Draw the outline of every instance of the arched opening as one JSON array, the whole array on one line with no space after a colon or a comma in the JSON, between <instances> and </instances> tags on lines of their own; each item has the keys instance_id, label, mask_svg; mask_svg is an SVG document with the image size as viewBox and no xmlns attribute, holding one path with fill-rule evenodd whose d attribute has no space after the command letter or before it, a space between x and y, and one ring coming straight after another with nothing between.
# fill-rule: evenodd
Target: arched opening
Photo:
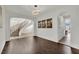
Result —
<instances>
[{"instance_id":1,"label":"arched opening","mask_svg":"<svg viewBox=\"0 0 79 59\"><path fill-rule=\"evenodd\" d=\"M10 40L14 39L18 39L25 38L29 36L33 36L33 35L34 31L33 33L34 29L34 27L33 29L34 25L33 21L28 19L22 18L18 18L12 17L14 18L10 18Z\"/></svg>"},{"instance_id":2,"label":"arched opening","mask_svg":"<svg viewBox=\"0 0 79 59\"><path fill-rule=\"evenodd\" d=\"M65 12L66 13L62 13L59 15L58 22L58 26L59 30L58 28L58 33L60 37L60 38L59 42L66 45L70 45L71 39L71 15L69 13Z\"/></svg>"}]
</instances>

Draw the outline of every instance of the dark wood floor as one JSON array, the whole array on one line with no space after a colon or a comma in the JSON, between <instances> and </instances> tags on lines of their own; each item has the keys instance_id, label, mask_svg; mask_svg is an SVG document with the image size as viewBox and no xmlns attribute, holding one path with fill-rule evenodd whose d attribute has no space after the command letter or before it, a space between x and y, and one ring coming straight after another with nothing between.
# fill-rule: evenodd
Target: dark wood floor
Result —
<instances>
[{"instance_id":1,"label":"dark wood floor","mask_svg":"<svg viewBox=\"0 0 79 59\"><path fill-rule=\"evenodd\" d=\"M10 42L6 42L4 49L2 53L3 54L70 54L74 53L74 50L71 49L74 49L70 47L63 44L58 43L54 42L41 38L34 36L36 37L30 37L22 39L11 40ZM75 53L76 53L76 52L75 51Z\"/></svg>"}]
</instances>

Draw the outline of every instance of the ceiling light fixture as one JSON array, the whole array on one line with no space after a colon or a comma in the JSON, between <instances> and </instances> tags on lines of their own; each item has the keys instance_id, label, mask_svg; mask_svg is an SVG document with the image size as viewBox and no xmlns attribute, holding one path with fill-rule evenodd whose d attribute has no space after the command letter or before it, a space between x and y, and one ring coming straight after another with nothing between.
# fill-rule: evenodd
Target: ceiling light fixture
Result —
<instances>
[{"instance_id":1,"label":"ceiling light fixture","mask_svg":"<svg viewBox=\"0 0 79 59\"><path fill-rule=\"evenodd\" d=\"M37 5L34 5L34 8L32 12L32 15L36 16L37 15L41 12L40 11Z\"/></svg>"}]
</instances>

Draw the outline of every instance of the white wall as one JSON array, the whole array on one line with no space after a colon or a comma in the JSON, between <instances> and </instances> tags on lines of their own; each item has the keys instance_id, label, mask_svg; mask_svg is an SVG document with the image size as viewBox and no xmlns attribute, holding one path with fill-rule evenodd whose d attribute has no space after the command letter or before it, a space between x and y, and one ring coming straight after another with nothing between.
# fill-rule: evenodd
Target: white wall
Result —
<instances>
[{"instance_id":1,"label":"white wall","mask_svg":"<svg viewBox=\"0 0 79 59\"><path fill-rule=\"evenodd\" d=\"M1 22L3 22L2 19L2 9L0 5L0 28L1 28L3 23Z\"/></svg>"},{"instance_id":2,"label":"white wall","mask_svg":"<svg viewBox=\"0 0 79 59\"><path fill-rule=\"evenodd\" d=\"M0 53L1 53L4 47L5 43L5 38L6 40L5 35L5 17L4 13L5 11L3 6L0 6L0 20L2 20L2 28L0 28Z\"/></svg>"},{"instance_id":3,"label":"white wall","mask_svg":"<svg viewBox=\"0 0 79 59\"><path fill-rule=\"evenodd\" d=\"M72 16L72 21L71 19L72 23L71 36L71 46L75 47L75 48L79 49L79 6L73 11Z\"/></svg>"},{"instance_id":4,"label":"white wall","mask_svg":"<svg viewBox=\"0 0 79 59\"><path fill-rule=\"evenodd\" d=\"M61 16L59 15L57 19L58 21L58 39L62 39L64 36L65 25L64 24L64 20L63 16Z\"/></svg>"},{"instance_id":5,"label":"white wall","mask_svg":"<svg viewBox=\"0 0 79 59\"><path fill-rule=\"evenodd\" d=\"M37 15L36 18L34 15L33 19L34 23L34 36L37 36L37 17L38 19Z\"/></svg>"},{"instance_id":6,"label":"white wall","mask_svg":"<svg viewBox=\"0 0 79 59\"><path fill-rule=\"evenodd\" d=\"M38 15L37 21L38 19L37 24L38 25L38 21L40 20L44 20L48 18L52 18L54 20L52 22L53 28L47 28L49 29L45 28L38 28L38 26L37 27L37 36L47 39L53 41L57 42L58 41L57 34L57 20L55 15L57 15L53 12L47 12L49 13L45 13L39 16Z\"/></svg>"},{"instance_id":7,"label":"white wall","mask_svg":"<svg viewBox=\"0 0 79 59\"><path fill-rule=\"evenodd\" d=\"M0 28L0 53L1 53L4 47L5 43L4 36L3 29Z\"/></svg>"}]
</instances>

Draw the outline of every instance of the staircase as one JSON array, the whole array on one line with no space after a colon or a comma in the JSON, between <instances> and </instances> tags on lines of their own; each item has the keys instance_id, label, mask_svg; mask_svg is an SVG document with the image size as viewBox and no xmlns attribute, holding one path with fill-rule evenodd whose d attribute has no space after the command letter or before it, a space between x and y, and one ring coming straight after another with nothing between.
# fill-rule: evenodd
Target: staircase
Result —
<instances>
[{"instance_id":1,"label":"staircase","mask_svg":"<svg viewBox=\"0 0 79 59\"><path fill-rule=\"evenodd\" d=\"M11 27L10 28L10 32L11 30L10 34L11 34L10 40L15 39L25 38L26 37L33 36L33 21L26 19L28 20L26 20L21 23L15 25Z\"/></svg>"}]
</instances>

